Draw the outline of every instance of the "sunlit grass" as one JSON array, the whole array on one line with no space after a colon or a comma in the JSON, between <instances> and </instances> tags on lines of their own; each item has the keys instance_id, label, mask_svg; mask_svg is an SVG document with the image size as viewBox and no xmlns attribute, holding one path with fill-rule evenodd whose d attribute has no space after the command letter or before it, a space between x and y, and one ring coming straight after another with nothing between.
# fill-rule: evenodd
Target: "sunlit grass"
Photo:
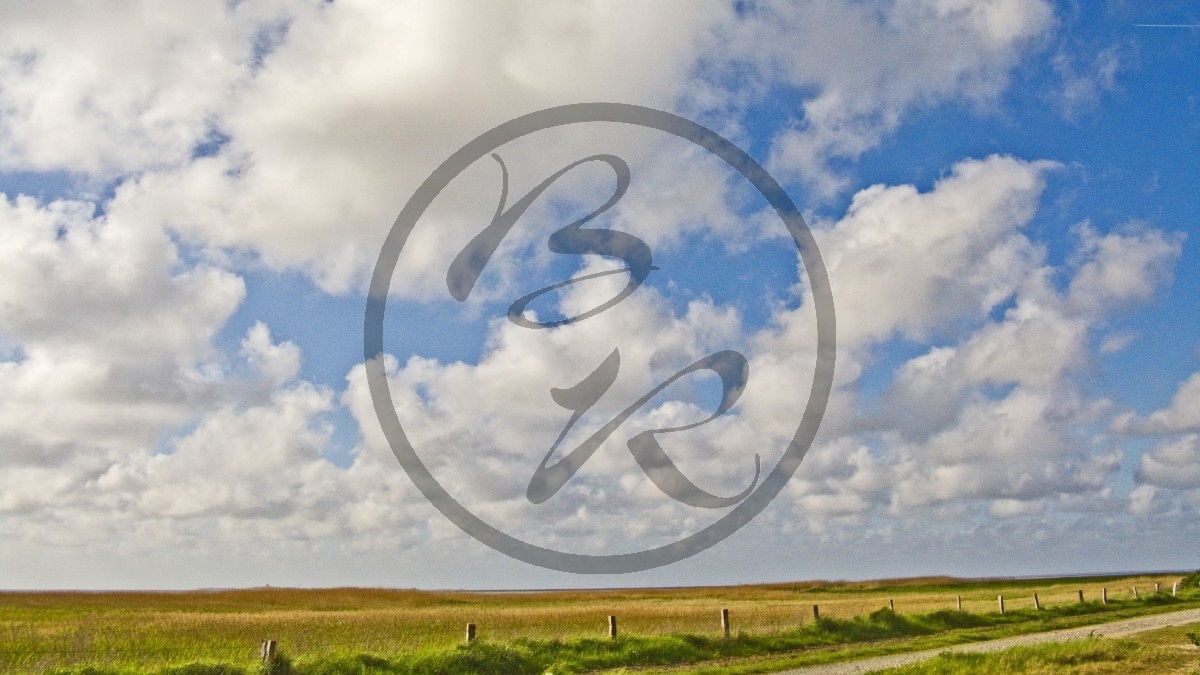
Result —
<instances>
[{"instance_id":1,"label":"sunlit grass","mask_svg":"<svg viewBox=\"0 0 1200 675\"><path fill-rule=\"evenodd\" d=\"M968 616L997 612L996 596L1003 593L1008 614L988 621L1001 624L1034 621L1072 613L1102 611L1097 603L1078 604L1077 590L1083 589L1089 602L1099 600L1101 587L1109 588L1110 609L1133 606L1131 586L1140 588L1138 607L1168 601L1170 586L1179 576L1145 576L1123 579L1104 578L1039 581L959 581L944 578L852 583L822 582L715 588L491 594L368 589L265 589L177 593L0 593L0 672L24 673L87 665L152 672L167 665L199 661L251 668L256 663L260 640L277 639L281 651L302 664L366 653L382 656L455 653L467 622L476 623L481 640L492 647L503 644L550 645L605 636L607 615L616 615L626 647L650 654L664 645L634 644L635 639L684 635L687 639L718 640L720 608L729 608L734 632L759 641L808 634L805 644L758 643L751 651L799 648L813 643L812 604L819 604L822 618L845 620L870 614L893 600L901 618L955 609L958 595ZM1046 612L1032 613L1034 591ZM1153 596L1156 580L1165 592ZM615 645L601 639L607 650ZM694 658L710 658L699 651Z\"/></svg>"},{"instance_id":2,"label":"sunlit grass","mask_svg":"<svg viewBox=\"0 0 1200 675\"><path fill-rule=\"evenodd\" d=\"M1125 639L1092 638L1067 642L1025 646L988 654L943 654L931 660L899 668L876 671L881 675L1048 675L1066 672L1094 675L1160 675L1166 673L1200 673L1200 651L1189 645L1184 635L1190 630L1196 629L1200 624L1158 630Z\"/></svg>"}]
</instances>

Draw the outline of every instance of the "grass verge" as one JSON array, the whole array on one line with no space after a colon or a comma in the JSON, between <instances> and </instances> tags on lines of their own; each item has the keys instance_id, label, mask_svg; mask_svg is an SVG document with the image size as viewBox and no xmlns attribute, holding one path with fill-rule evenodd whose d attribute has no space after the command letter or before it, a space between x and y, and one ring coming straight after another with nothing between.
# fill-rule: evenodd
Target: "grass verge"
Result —
<instances>
[{"instance_id":1,"label":"grass verge","mask_svg":"<svg viewBox=\"0 0 1200 675\"><path fill-rule=\"evenodd\" d=\"M1013 675L1017 674L1040 675L1068 672L1092 675L1161 675L1167 673L1200 673L1200 651L1189 644L1184 632L1197 628L1200 624L1167 628L1124 639L1110 639L1095 637L1067 642L1017 647L989 654L943 654L924 662L898 668L877 671L879 675Z\"/></svg>"}]
</instances>

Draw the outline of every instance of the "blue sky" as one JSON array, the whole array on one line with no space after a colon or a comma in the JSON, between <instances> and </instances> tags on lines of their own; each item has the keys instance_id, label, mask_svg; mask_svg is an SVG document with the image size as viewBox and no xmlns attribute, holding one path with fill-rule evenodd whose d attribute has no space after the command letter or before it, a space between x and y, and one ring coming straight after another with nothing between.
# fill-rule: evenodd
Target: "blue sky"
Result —
<instances>
[{"instance_id":1,"label":"blue sky","mask_svg":"<svg viewBox=\"0 0 1200 675\"><path fill-rule=\"evenodd\" d=\"M268 584L491 588L694 584L946 574L971 576L1195 568L1200 557L1200 205L1200 5L1193 1L1077 3L931 0L575 5L535 2L510 10L464 3L243 1L174 4L168 13L138 4L20 4L0 10L0 383L0 586L16 588L182 588ZM424 500L393 457L375 419L362 367L363 314L370 271L396 214L432 169L471 139L510 118L552 106L588 101L627 102L675 112L728 136L780 180L813 229L831 278L839 338L833 393L819 436L793 480L756 520L718 546L671 566L631 575L587 577L548 571L506 558L463 534ZM792 241L745 182L714 158L653 131L593 123L537 133L499 148L511 177L509 204L555 170L589 154L614 153L631 165L630 193L595 225L637 234L662 268L616 309L559 330L527 331L503 319L509 302L536 289L613 262L548 253L545 237L607 198L613 178L600 166L581 167L554 185L509 234L466 304L448 297L446 265L494 213L501 170L486 156L463 172L429 208L406 245L387 306L387 372L400 419L432 474L480 517L515 536L559 550L594 554L662 545L697 530L721 514L669 500L631 460L624 443L634 432L701 420L718 400L714 377L688 377L649 403L545 505L523 499L530 475L566 420L547 391L580 382L616 346L623 356L619 379L565 441L575 445L627 404L703 354L730 348L747 354L751 374L743 400L719 420L661 442L686 475L718 495L747 486L755 452L769 469L800 420L815 359L812 299ZM539 318L594 306L619 290L620 275L573 285L535 306Z\"/></svg>"}]
</instances>

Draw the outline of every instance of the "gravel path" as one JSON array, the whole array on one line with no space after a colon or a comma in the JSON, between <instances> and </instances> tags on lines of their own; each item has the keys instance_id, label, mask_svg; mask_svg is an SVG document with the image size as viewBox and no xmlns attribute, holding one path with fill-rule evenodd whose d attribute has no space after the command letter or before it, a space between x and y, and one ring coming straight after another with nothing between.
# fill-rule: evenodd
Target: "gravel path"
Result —
<instances>
[{"instance_id":1,"label":"gravel path","mask_svg":"<svg viewBox=\"0 0 1200 675\"><path fill-rule=\"evenodd\" d=\"M985 652L998 651L1012 647L1051 641L1064 641L1084 638L1090 633L1113 638L1176 625L1200 622L1200 609L1192 609L1069 629L1004 638L984 642L870 658L840 663L784 671L778 675L857 675L913 663L931 658L943 652Z\"/></svg>"}]
</instances>

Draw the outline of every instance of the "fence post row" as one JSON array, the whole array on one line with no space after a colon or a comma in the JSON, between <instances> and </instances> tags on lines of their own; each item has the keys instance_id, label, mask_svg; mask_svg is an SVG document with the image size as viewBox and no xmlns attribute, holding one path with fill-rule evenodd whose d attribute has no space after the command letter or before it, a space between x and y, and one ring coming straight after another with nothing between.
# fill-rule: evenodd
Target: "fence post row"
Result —
<instances>
[{"instance_id":1,"label":"fence post row","mask_svg":"<svg viewBox=\"0 0 1200 675\"><path fill-rule=\"evenodd\" d=\"M263 663L270 663L275 660L277 652L277 640L264 640L261 644L260 656ZM730 631L729 609L723 608L721 612L721 625L722 635L726 638L730 638ZM473 643L477 637L477 628L475 623L467 623L465 639L467 643ZM608 637L617 638L617 623L616 616L608 615ZM1005 607L1003 595L998 595L998 606L1001 614L1005 614ZM1107 606L1107 587L1101 587L1101 603ZM813 604L812 611L814 620L820 620L819 605ZM1033 597L1035 610L1042 610L1038 594L1034 592ZM1172 597L1178 597L1179 582L1174 582L1171 589ZM957 595L956 600L957 611L962 611L962 595ZM1081 588L1077 593L1079 603L1085 602L1084 592ZM1136 586L1130 588L1135 599L1140 599L1138 590ZM888 608L894 612L894 599L888 599ZM1161 584L1155 582L1155 593L1161 592Z\"/></svg>"}]
</instances>

